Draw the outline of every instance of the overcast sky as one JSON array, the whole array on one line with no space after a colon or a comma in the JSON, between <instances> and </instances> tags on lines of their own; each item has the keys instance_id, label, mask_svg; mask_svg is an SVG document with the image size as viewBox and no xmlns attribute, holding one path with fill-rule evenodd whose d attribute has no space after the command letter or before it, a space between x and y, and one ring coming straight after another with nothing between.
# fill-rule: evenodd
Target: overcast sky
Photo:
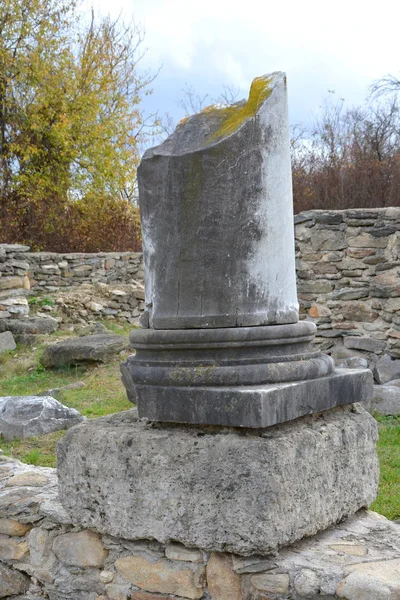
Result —
<instances>
[{"instance_id":1,"label":"overcast sky","mask_svg":"<svg viewBox=\"0 0 400 600\"><path fill-rule=\"evenodd\" d=\"M400 75L400 2L395 0L338 0L328 2L321 0L209 0L87 0L96 10L116 16L120 11L128 19L132 17L145 28L145 46L148 50L142 64L156 71L162 65L161 72L153 84L154 93L146 102L148 109L171 113L177 120L183 115L177 104L186 82L202 95L218 96L224 85L241 87L240 97L247 97L248 88L254 77L277 70L286 71L288 78L290 118L292 124L309 121L331 89L351 105L361 103L368 93L368 86L376 79L388 73Z\"/></svg>"}]
</instances>

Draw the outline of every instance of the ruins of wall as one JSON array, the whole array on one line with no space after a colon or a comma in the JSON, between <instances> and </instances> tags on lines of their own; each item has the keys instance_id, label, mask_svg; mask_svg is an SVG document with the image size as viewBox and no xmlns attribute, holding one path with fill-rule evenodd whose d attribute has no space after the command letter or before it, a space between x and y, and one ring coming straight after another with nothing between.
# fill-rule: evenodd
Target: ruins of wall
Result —
<instances>
[{"instance_id":1,"label":"ruins of wall","mask_svg":"<svg viewBox=\"0 0 400 600\"><path fill-rule=\"evenodd\" d=\"M396 358L400 356L400 208L382 208L378 209L351 209L340 211L328 211L318 210L301 213L295 217L295 225L298 293L301 317L315 322L318 328L317 344L322 350L339 358L361 353L375 360L384 353ZM67 291L82 284L143 282L142 253L61 254L41 252L29 252L27 247L15 245L0 245L0 298L42 293L53 294L63 290ZM27 310L19 304L15 311ZM82 305L81 310L87 311L87 307ZM89 309L88 316L93 316Z\"/></svg>"},{"instance_id":2,"label":"ruins of wall","mask_svg":"<svg viewBox=\"0 0 400 600\"><path fill-rule=\"evenodd\" d=\"M324 351L332 354L336 357L353 355L360 351L369 355L373 359L385 353L397 359L400 355L400 208L384 208L380 209L351 209L340 211L326 211L318 210L301 213L295 217L295 222L298 292L302 317L314 321L318 328L317 345Z\"/></svg>"}]
</instances>

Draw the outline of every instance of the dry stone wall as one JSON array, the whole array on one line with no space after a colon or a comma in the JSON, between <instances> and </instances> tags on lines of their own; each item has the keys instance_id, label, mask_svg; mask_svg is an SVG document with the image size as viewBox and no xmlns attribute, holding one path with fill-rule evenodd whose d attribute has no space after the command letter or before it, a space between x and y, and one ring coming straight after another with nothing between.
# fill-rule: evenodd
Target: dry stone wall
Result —
<instances>
[{"instance_id":1,"label":"dry stone wall","mask_svg":"<svg viewBox=\"0 0 400 600\"><path fill-rule=\"evenodd\" d=\"M131 283L137 280L143 280L142 254L133 252L87 254L83 253L63 254L43 252L29 252L24 255L29 265L29 277L31 286L35 292L39 291L54 292L67 287L80 285L84 283L95 283L99 282L111 284L120 283Z\"/></svg>"},{"instance_id":2,"label":"dry stone wall","mask_svg":"<svg viewBox=\"0 0 400 600\"><path fill-rule=\"evenodd\" d=\"M363 353L375 362L383 353L395 358L400 358L400 207L379 209L359 209L339 211L312 211L301 213L295 217L295 231L297 258L298 293L302 317L315 322L318 328L317 344L324 351L332 354L338 359Z\"/></svg>"},{"instance_id":3,"label":"dry stone wall","mask_svg":"<svg viewBox=\"0 0 400 600\"><path fill-rule=\"evenodd\" d=\"M339 361L350 356L364 355L373 363L386 354L395 359L400 358L400 207L377 209L357 209L338 211L310 211L301 213L295 217L298 295L300 303L301 318L314 321L318 328L317 344L324 352L331 353ZM75 313L81 321L107 315L136 320L143 308L143 265L141 253L62 254L42 252L30 252L28 246L14 245L0 245L0 316L27 314L28 308L25 295L47 294L59 299L67 320L73 320ZM130 304L127 299L131 288L119 288L123 284L133 285L139 290ZM128 294L112 297L111 302L98 298L98 294L112 296L115 288ZM87 286L85 295L77 292L82 283ZM110 289L98 287L98 283L112 285Z\"/></svg>"},{"instance_id":4,"label":"dry stone wall","mask_svg":"<svg viewBox=\"0 0 400 600\"><path fill-rule=\"evenodd\" d=\"M58 499L56 470L22 464L17 460L0 455L0 597L12 600L170 600L275 600L291 598L297 600L325 598L354 600L391 599L400 595L398 538L400 526L374 513L363 511L320 535L306 539L273 555L244 557L229 553L208 552L173 542L163 544L150 540L136 540L114 537L72 522Z\"/></svg>"}]
</instances>

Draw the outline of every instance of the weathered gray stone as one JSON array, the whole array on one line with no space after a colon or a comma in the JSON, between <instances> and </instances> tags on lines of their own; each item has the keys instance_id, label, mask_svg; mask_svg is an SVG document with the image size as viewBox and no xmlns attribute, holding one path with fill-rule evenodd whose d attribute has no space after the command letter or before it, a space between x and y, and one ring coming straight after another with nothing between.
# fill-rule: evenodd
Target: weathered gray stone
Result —
<instances>
[{"instance_id":1,"label":"weathered gray stone","mask_svg":"<svg viewBox=\"0 0 400 600\"><path fill-rule=\"evenodd\" d=\"M27 576L12 568L7 566L0 562L0 598L10 598L15 596L18 594L23 594L28 590L30 582L29 578Z\"/></svg>"},{"instance_id":2,"label":"weathered gray stone","mask_svg":"<svg viewBox=\"0 0 400 600\"><path fill-rule=\"evenodd\" d=\"M50 334L57 330L59 326L58 322L52 317L47 316L44 318L36 317L32 317L20 319L8 319L0 320L0 331L10 331L14 334Z\"/></svg>"},{"instance_id":3,"label":"weathered gray stone","mask_svg":"<svg viewBox=\"0 0 400 600\"><path fill-rule=\"evenodd\" d=\"M10 440L18 438L27 438L69 428L83 420L83 418L77 410L65 406L50 396L10 396L8 397L0 397L0 433L5 439Z\"/></svg>"},{"instance_id":4,"label":"weathered gray stone","mask_svg":"<svg viewBox=\"0 0 400 600\"><path fill-rule=\"evenodd\" d=\"M383 384L400 377L400 360L392 359L390 355L385 355L376 362L374 369L374 375L378 383Z\"/></svg>"},{"instance_id":5,"label":"weathered gray stone","mask_svg":"<svg viewBox=\"0 0 400 600\"><path fill-rule=\"evenodd\" d=\"M0 333L0 354L11 350L15 350L16 348L16 344L13 336L11 332L9 331L4 331L6 332Z\"/></svg>"},{"instance_id":6,"label":"weathered gray stone","mask_svg":"<svg viewBox=\"0 0 400 600\"><path fill-rule=\"evenodd\" d=\"M377 493L378 467L375 449L377 430L376 421L360 407L333 410L263 430L238 432L231 429L217 431L190 427L160 428L137 421L131 411L79 425L68 432L58 444L58 470L61 501L75 523L129 539L155 539L164 544L172 540L206 550L230 551L243 555L267 553L326 527L371 502Z\"/></svg>"},{"instance_id":7,"label":"weathered gray stone","mask_svg":"<svg viewBox=\"0 0 400 600\"><path fill-rule=\"evenodd\" d=\"M363 337L346 337L344 340L344 344L346 348L354 349L363 350L370 352L377 352L382 351L385 347L385 343L371 338Z\"/></svg>"},{"instance_id":8,"label":"weathered gray stone","mask_svg":"<svg viewBox=\"0 0 400 600\"><path fill-rule=\"evenodd\" d=\"M371 409L385 415L393 415L395 416L400 415L400 387L387 384L385 385L378 385L374 386L374 394L371 403Z\"/></svg>"},{"instance_id":9,"label":"weathered gray stone","mask_svg":"<svg viewBox=\"0 0 400 600\"><path fill-rule=\"evenodd\" d=\"M146 298L150 327L157 329L208 328L249 326L297 322L298 316L294 262L294 240L290 167L290 154L285 75L280 72L254 79L248 100L226 108L212 107L184 121L164 143L146 152L138 169L138 177L145 264Z\"/></svg>"},{"instance_id":10,"label":"weathered gray stone","mask_svg":"<svg viewBox=\"0 0 400 600\"><path fill-rule=\"evenodd\" d=\"M258 385L259 386L216 387L195 386L190 388L167 386L137 386L140 396L138 405L139 417L163 422L188 423L257 428L265 427L292 420L305 415L342 405L356 402L367 401L371 398L373 377L369 370L336 369L334 373L328 376L302 380L285 383Z\"/></svg>"},{"instance_id":11,"label":"weathered gray stone","mask_svg":"<svg viewBox=\"0 0 400 600\"><path fill-rule=\"evenodd\" d=\"M68 565L82 567L95 567L100 568L104 566L104 562L108 554L104 547L98 534L91 531L82 531L76 533L74 532L65 534L57 537L54 541L53 546L53 550L58 559L62 562Z\"/></svg>"},{"instance_id":12,"label":"weathered gray stone","mask_svg":"<svg viewBox=\"0 0 400 600\"><path fill-rule=\"evenodd\" d=\"M105 362L129 346L128 339L124 336L112 334L100 334L68 339L57 343L46 346L41 359L42 364L46 367L61 367L65 365L89 362Z\"/></svg>"}]
</instances>

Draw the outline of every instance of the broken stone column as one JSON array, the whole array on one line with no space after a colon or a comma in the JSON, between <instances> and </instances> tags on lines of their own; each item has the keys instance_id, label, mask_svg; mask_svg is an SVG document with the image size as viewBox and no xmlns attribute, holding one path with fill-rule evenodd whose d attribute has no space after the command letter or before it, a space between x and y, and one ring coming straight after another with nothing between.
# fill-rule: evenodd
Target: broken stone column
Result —
<instances>
[{"instance_id":1,"label":"broken stone column","mask_svg":"<svg viewBox=\"0 0 400 600\"><path fill-rule=\"evenodd\" d=\"M285 76L280 72L253 80L248 100L229 107L212 106L182 122L163 144L146 152L138 171L140 203L143 234L147 315L144 328L131 332L131 343L137 352L122 367L123 379L130 399L138 405L139 415L155 421L246 427L264 427L365 398L370 385L369 372L334 371L333 359L310 347L317 328L309 321L298 322L289 135Z\"/></svg>"},{"instance_id":2,"label":"broken stone column","mask_svg":"<svg viewBox=\"0 0 400 600\"><path fill-rule=\"evenodd\" d=\"M138 406L138 415L133 410L72 428L61 440L58 452L60 497L73 522L131 540L178 541L188 547L247 555L272 552L340 521L373 501L378 485L378 466L375 448L377 429L375 420L355 402L368 399L372 393L372 373L368 370L334 370L332 360L312 347L316 327L308 321L298 322L295 280L293 225L285 76L279 72L253 81L248 101L226 108L211 107L180 124L174 134L160 146L147 152L138 171L146 267L147 317L142 328L132 331L131 342L137 353L121 366L128 395Z\"/></svg>"}]
</instances>

